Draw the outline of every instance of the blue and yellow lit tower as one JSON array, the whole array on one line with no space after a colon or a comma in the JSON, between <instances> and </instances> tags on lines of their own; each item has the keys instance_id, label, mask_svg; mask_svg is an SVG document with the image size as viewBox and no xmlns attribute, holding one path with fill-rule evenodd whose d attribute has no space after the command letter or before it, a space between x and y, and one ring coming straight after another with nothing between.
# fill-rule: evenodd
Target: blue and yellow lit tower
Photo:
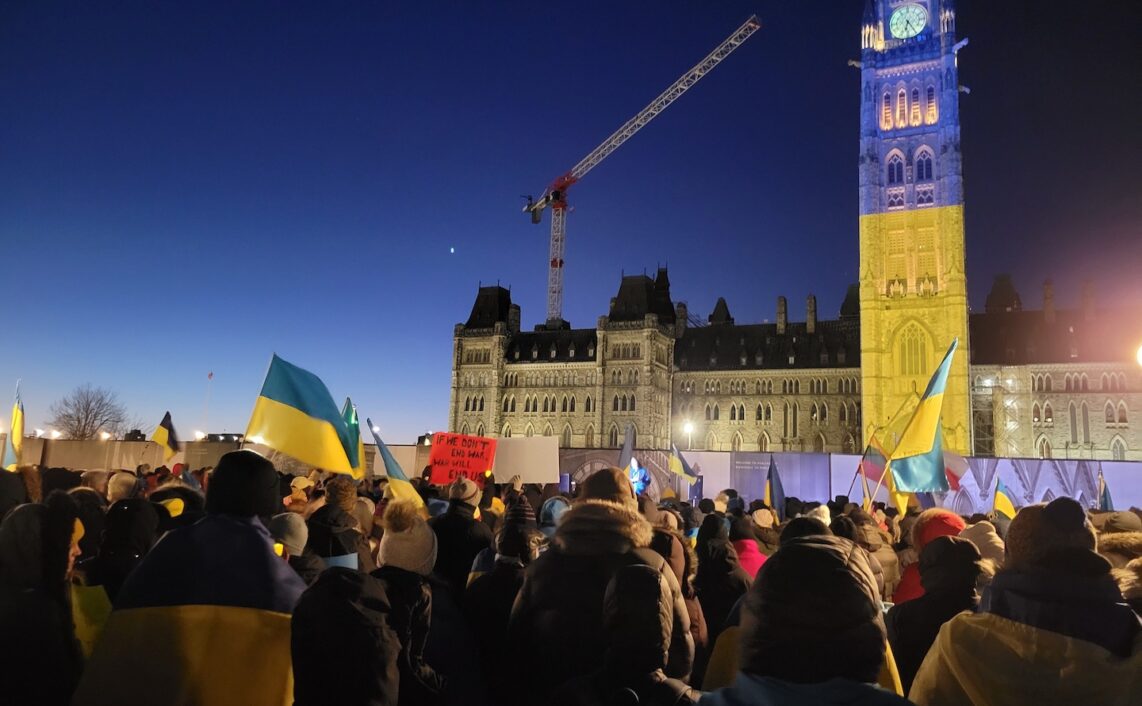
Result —
<instances>
[{"instance_id":1,"label":"blue and yellow lit tower","mask_svg":"<svg viewBox=\"0 0 1142 706\"><path fill-rule=\"evenodd\" d=\"M946 387L943 415L945 446L966 454L971 448L968 315L965 269L962 169L958 106L957 49L954 0L868 0L862 24L860 157L859 161L862 400L865 439L894 415L914 392L923 393L928 377L954 337L961 342Z\"/></svg>"}]
</instances>

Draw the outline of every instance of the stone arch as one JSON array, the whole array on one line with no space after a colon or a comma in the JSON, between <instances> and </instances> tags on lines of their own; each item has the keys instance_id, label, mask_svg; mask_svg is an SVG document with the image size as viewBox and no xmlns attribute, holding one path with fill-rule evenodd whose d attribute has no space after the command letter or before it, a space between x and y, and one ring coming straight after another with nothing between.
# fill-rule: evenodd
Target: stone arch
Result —
<instances>
[{"instance_id":1,"label":"stone arch","mask_svg":"<svg viewBox=\"0 0 1142 706\"><path fill-rule=\"evenodd\" d=\"M500 436L503 438L510 438L512 434L511 426L510 423L505 423L502 428Z\"/></svg>"},{"instance_id":2,"label":"stone arch","mask_svg":"<svg viewBox=\"0 0 1142 706\"><path fill-rule=\"evenodd\" d=\"M741 451L742 443L742 437L740 432L735 432L731 439L731 451Z\"/></svg>"},{"instance_id":3,"label":"stone arch","mask_svg":"<svg viewBox=\"0 0 1142 706\"><path fill-rule=\"evenodd\" d=\"M561 446L564 448L571 448L572 444L572 427L568 424L565 426L561 435Z\"/></svg>"},{"instance_id":4,"label":"stone arch","mask_svg":"<svg viewBox=\"0 0 1142 706\"><path fill-rule=\"evenodd\" d=\"M717 438L713 430L710 430L706 436L705 446L706 450L718 450L718 445Z\"/></svg>"},{"instance_id":5,"label":"stone arch","mask_svg":"<svg viewBox=\"0 0 1142 706\"><path fill-rule=\"evenodd\" d=\"M758 438L758 450L763 452L770 451L770 438L767 432L762 431Z\"/></svg>"}]
</instances>

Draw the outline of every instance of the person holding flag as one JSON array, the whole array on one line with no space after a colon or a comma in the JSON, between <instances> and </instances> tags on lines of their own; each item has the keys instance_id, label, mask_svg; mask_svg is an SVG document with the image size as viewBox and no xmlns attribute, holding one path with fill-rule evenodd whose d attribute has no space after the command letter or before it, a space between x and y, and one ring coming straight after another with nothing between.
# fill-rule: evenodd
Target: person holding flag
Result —
<instances>
[{"instance_id":1,"label":"person holding flag","mask_svg":"<svg viewBox=\"0 0 1142 706\"><path fill-rule=\"evenodd\" d=\"M382 460L388 481L386 492L386 499L396 499L409 501L415 506L423 518L428 519L428 511L424 501L383 440L379 436L380 429L368 417L366 422L370 429L377 449L377 453Z\"/></svg>"},{"instance_id":2,"label":"person holding flag","mask_svg":"<svg viewBox=\"0 0 1142 706\"><path fill-rule=\"evenodd\" d=\"M1007 519L1008 521L1013 520L1017 513L1017 511L1012 500L1012 495L997 474L993 503L993 511L997 514Z\"/></svg>"},{"instance_id":3,"label":"person holding flag","mask_svg":"<svg viewBox=\"0 0 1142 706\"><path fill-rule=\"evenodd\" d=\"M774 457L771 453L770 464L766 476L764 498L766 505L770 507L777 516L779 522L784 522L786 518L785 495L782 483Z\"/></svg>"},{"instance_id":4,"label":"person holding flag","mask_svg":"<svg viewBox=\"0 0 1142 706\"><path fill-rule=\"evenodd\" d=\"M164 463L168 462L181 451L181 444L173 426L170 412L167 411L152 435L152 441L159 445L163 450Z\"/></svg>"}]
</instances>

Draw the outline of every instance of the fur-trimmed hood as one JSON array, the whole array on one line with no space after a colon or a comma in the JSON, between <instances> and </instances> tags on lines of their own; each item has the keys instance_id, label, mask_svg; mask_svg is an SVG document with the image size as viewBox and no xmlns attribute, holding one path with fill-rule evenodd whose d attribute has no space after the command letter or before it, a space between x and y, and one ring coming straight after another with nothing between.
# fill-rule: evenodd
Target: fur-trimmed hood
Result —
<instances>
[{"instance_id":1,"label":"fur-trimmed hood","mask_svg":"<svg viewBox=\"0 0 1142 706\"><path fill-rule=\"evenodd\" d=\"M577 502L562 516L554 537L555 545L565 553L582 555L626 552L631 549L650 546L653 534L652 526L636 509L625 504L608 500L588 499Z\"/></svg>"},{"instance_id":2,"label":"fur-trimmed hood","mask_svg":"<svg viewBox=\"0 0 1142 706\"><path fill-rule=\"evenodd\" d=\"M1102 534L1098 537L1097 552L1102 555L1116 568L1123 568L1129 562L1142 556L1142 532L1120 532L1116 533Z\"/></svg>"}]
</instances>

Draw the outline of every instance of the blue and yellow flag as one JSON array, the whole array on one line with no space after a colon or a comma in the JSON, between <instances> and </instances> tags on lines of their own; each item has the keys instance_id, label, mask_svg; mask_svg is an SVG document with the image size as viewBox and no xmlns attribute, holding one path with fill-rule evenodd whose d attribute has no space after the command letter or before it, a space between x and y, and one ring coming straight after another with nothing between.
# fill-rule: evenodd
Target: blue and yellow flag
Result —
<instances>
[{"instance_id":1,"label":"blue and yellow flag","mask_svg":"<svg viewBox=\"0 0 1142 706\"><path fill-rule=\"evenodd\" d=\"M669 468L672 473L680 476L692 485L697 481L698 477L687 462L675 445L672 444L672 453L669 460Z\"/></svg>"},{"instance_id":2,"label":"blue and yellow flag","mask_svg":"<svg viewBox=\"0 0 1142 706\"><path fill-rule=\"evenodd\" d=\"M324 383L315 375L283 360L274 354L245 435L247 441L261 444L286 454L302 462L326 471L354 475L360 466L358 446L352 442L347 426Z\"/></svg>"},{"instance_id":3,"label":"blue and yellow flag","mask_svg":"<svg viewBox=\"0 0 1142 706\"><path fill-rule=\"evenodd\" d=\"M163 450L164 462L168 461L176 455L181 449L181 445L172 423L171 414L167 411L160 423L153 433L152 440L160 446Z\"/></svg>"},{"instance_id":4,"label":"blue and yellow flag","mask_svg":"<svg viewBox=\"0 0 1142 706\"><path fill-rule=\"evenodd\" d=\"M1011 493L998 477L994 495L993 510L998 514L1002 515L1008 519L1014 519L1017 511L1013 503Z\"/></svg>"},{"instance_id":5,"label":"blue and yellow flag","mask_svg":"<svg viewBox=\"0 0 1142 706\"><path fill-rule=\"evenodd\" d=\"M412 485L407 476L386 445L379 436L379 428L372 423L371 419L367 419L366 422L370 429L379 454L383 462L385 471L393 498L410 501L419 508L427 515L427 510L424 500Z\"/></svg>"},{"instance_id":6,"label":"blue and yellow flag","mask_svg":"<svg viewBox=\"0 0 1142 706\"><path fill-rule=\"evenodd\" d=\"M785 520L785 497L782 483L775 460L772 454L768 470L765 484L764 501L773 511L781 522Z\"/></svg>"},{"instance_id":7,"label":"blue and yellow flag","mask_svg":"<svg viewBox=\"0 0 1142 706\"><path fill-rule=\"evenodd\" d=\"M941 419L942 402L952 360L958 345L958 339L954 339L939 366L931 378L923 395L900 439L893 450L888 464L895 491L901 493L944 491L949 489L943 453Z\"/></svg>"},{"instance_id":8,"label":"blue and yellow flag","mask_svg":"<svg viewBox=\"0 0 1142 706\"><path fill-rule=\"evenodd\" d=\"M1098 481L1099 479L1099 511L1113 511L1114 507L1109 488L1104 478L1102 471L1100 466Z\"/></svg>"},{"instance_id":9,"label":"blue and yellow flag","mask_svg":"<svg viewBox=\"0 0 1142 706\"><path fill-rule=\"evenodd\" d=\"M342 418L346 425L351 446L356 447L358 463L353 470L353 476L359 479L365 477L365 455L363 441L360 431L359 419L356 408L352 403L351 399L347 397L342 409Z\"/></svg>"},{"instance_id":10,"label":"blue and yellow flag","mask_svg":"<svg viewBox=\"0 0 1142 706\"><path fill-rule=\"evenodd\" d=\"M16 471L20 463L24 431L24 409L19 391L19 384L17 384L15 399L11 415L11 425L4 446L0 466L9 471Z\"/></svg>"}]
</instances>

